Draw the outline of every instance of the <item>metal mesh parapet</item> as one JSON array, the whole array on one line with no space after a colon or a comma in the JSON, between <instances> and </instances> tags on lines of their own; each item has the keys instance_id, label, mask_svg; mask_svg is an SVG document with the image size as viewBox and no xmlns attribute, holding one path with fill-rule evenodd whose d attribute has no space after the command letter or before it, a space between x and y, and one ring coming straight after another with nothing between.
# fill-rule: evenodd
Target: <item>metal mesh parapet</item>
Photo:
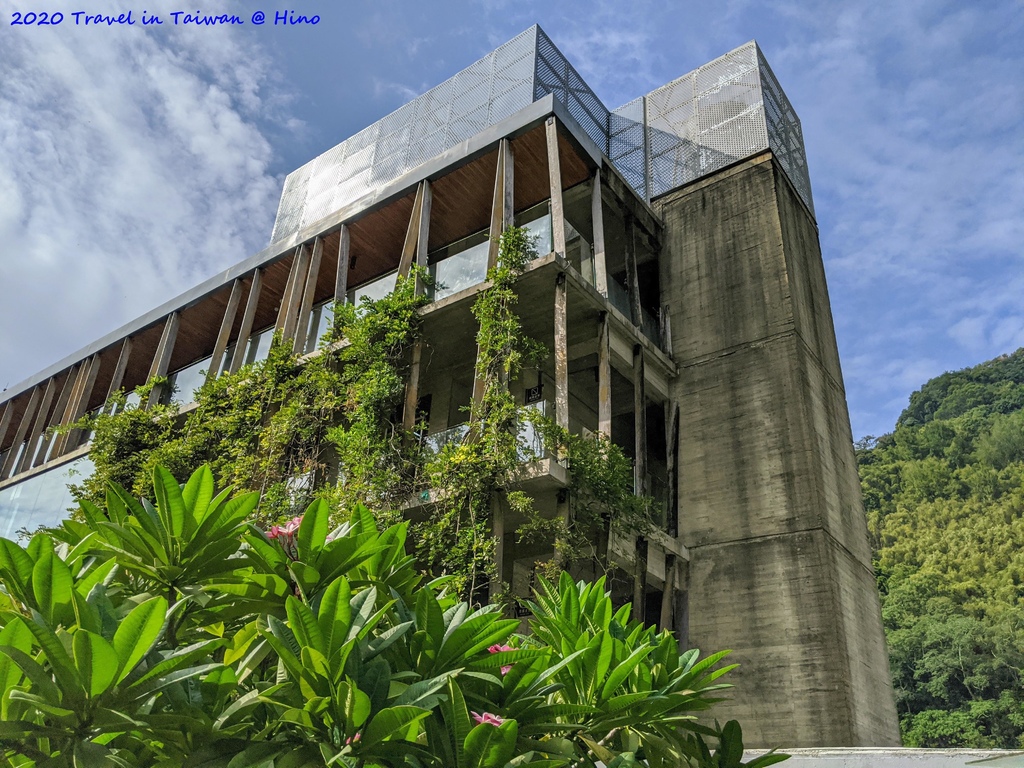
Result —
<instances>
[{"instance_id":1,"label":"metal mesh parapet","mask_svg":"<svg viewBox=\"0 0 1024 768\"><path fill-rule=\"evenodd\" d=\"M539 26L534 26L462 71L293 172L286 179L271 242L285 238L366 195L551 93L646 201L770 147L812 214L813 206L799 119L757 46L753 41L615 110L610 112Z\"/></svg>"}]
</instances>

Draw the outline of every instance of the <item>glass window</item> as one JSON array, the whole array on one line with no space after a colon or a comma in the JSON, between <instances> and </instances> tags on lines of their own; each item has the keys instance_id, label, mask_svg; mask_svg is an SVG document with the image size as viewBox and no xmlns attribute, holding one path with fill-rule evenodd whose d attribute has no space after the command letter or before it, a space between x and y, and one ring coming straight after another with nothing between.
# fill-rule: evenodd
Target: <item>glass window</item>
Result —
<instances>
[{"instance_id":1,"label":"glass window","mask_svg":"<svg viewBox=\"0 0 1024 768\"><path fill-rule=\"evenodd\" d=\"M397 279L397 271L379 278L349 291L347 298L349 303L359 305L364 297L368 298L373 301L377 301L393 291L395 287Z\"/></svg>"},{"instance_id":2,"label":"glass window","mask_svg":"<svg viewBox=\"0 0 1024 768\"><path fill-rule=\"evenodd\" d=\"M431 266L430 271L434 280L433 299L439 300L482 282L486 279L489 241L485 239L480 242L450 256L446 256Z\"/></svg>"},{"instance_id":3,"label":"glass window","mask_svg":"<svg viewBox=\"0 0 1024 768\"><path fill-rule=\"evenodd\" d=\"M549 208L549 203L546 201L518 214L515 218L516 225L527 229L528 233L535 237L534 246L538 256L549 254L552 250L551 220Z\"/></svg>"},{"instance_id":4,"label":"glass window","mask_svg":"<svg viewBox=\"0 0 1024 768\"><path fill-rule=\"evenodd\" d=\"M55 526L65 519L74 502L68 487L68 483L79 483L93 471L94 465L87 455L73 461L29 478L19 483L0 490L0 536L10 539L16 536L19 530L35 531L39 526Z\"/></svg>"},{"instance_id":5,"label":"glass window","mask_svg":"<svg viewBox=\"0 0 1024 768\"><path fill-rule=\"evenodd\" d=\"M195 393L205 382L206 376L212 357L208 356L181 369L169 376L169 384L172 389L169 401L185 405L195 402Z\"/></svg>"},{"instance_id":6,"label":"glass window","mask_svg":"<svg viewBox=\"0 0 1024 768\"><path fill-rule=\"evenodd\" d=\"M318 305L313 308L310 326L312 330L307 337L307 341L303 352L307 354L315 350L320 340L325 336L333 318L333 314L331 310L332 300Z\"/></svg>"},{"instance_id":7,"label":"glass window","mask_svg":"<svg viewBox=\"0 0 1024 768\"><path fill-rule=\"evenodd\" d=\"M245 359L244 364L248 365L266 359L269 353L274 334L275 326L270 326L252 335L250 338L248 351Z\"/></svg>"}]
</instances>

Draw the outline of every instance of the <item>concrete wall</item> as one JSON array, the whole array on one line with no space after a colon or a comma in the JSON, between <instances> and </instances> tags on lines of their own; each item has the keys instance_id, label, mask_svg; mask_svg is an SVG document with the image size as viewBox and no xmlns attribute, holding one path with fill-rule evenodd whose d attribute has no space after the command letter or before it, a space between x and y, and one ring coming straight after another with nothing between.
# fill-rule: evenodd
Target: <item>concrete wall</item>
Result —
<instances>
[{"instance_id":1,"label":"concrete wall","mask_svg":"<svg viewBox=\"0 0 1024 768\"><path fill-rule=\"evenodd\" d=\"M737 688L714 714L719 720L740 719L749 746L882 746L899 744L898 729L841 374L815 222L768 152L660 198L655 204L666 223L661 275L663 303L669 306L675 358L681 369L671 394L680 404L680 526L684 544L690 549L690 643L706 652L731 647L741 668L729 676Z\"/></svg>"}]
</instances>

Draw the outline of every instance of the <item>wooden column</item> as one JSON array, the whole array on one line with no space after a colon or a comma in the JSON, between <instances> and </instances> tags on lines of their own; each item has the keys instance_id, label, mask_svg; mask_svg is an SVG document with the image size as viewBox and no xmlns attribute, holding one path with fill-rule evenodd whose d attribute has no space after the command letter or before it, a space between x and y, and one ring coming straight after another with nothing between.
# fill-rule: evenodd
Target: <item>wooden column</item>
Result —
<instances>
[{"instance_id":1,"label":"wooden column","mask_svg":"<svg viewBox=\"0 0 1024 768\"><path fill-rule=\"evenodd\" d=\"M66 425L72 424L81 418L86 412L100 367L100 355L96 353L82 364L78 374L76 384L71 394L62 423ZM76 429L67 432L59 436L52 452L52 459L61 456L70 450L77 447L81 439L81 430Z\"/></svg>"},{"instance_id":2,"label":"wooden column","mask_svg":"<svg viewBox=\"0 0 1024 768\"><path fill-rule=\"evenodd\" d=\"M103 413L107 413L111 407L110 400L117 391L121 389L124 376L130 356L132 345L132 341L131 337L126 337L123 342L112 378L107 393L103 409Z\"/></svg>"},{"instance_id":3,"label":"wooden column","mask_svg":"<svg viewBox=\"0 0 1024 768\"><path fill-rule=\"evenodd\" d=\"M554 295L554 351L555 383L555 399L556 423L567 430L569 426L568 361L567 330L567 281L565 273L559 273L556 279Z\"/></svg>"},{"instance_id":4,"label":"wooden column","mask_svg":"<svg viewBox=\"0 0 1024 768\"><path fill-rule=\"evenodd\" d=\"M636 227L632 216L627 213L625 217L625 256L631 316L633 324L640 328L642 322L642 312L640 300L635 242L635 235Z\"/></svg>"},{"instance_id":5,"label":"wooden column","mask_svg":"<svg viewBox=\"0 0 1024 768\"><path fill-rule=\"evenodd\" d=\"M599 167L595 172L592 185L591 207L592 213L595 285L600 294L608 298L608 280L606 260L606 252L603 216L601 172Z\"/></svg>"},{"instance_id":6,"label":"wooden column","mask_svg":"<svg viewBox=\"0 0 1024 768\"><path fill-rule=\"evenodd\" d=\"M166 377L173 350L180 321L180 314L176 311L170 314L166 319L162 335L152 362L147 381L151 381L154 377ZM164 385L152 387L146 406L147 410L159 402Z\"/></svg>"},{"instance_id":7,"label":"wooden column","mask_svg":"<svg viewBox=\"0 0 1024 768\"><path fill-rule=\"evenodd\" d=\"M233 374L237 372L243 364L252 330L262 286L262 271L258 268L253 271L252 280L245 310L243 314L242 322L236 342L230 365L229 372Z\"/></svg>"},{"instance_id":8,"label":"wooden column","mask_svg":"<svg viewBox=\"0 0 1024 768\"><path fill-rule=\"evenodd\" d=\"M635 493L639 496L647 494L647 440L644 351L642 345L636 344L633 350L634 416L635 451L634 468ZM634 608L642 614L645 604L647 568L647 541L641 537L637 537L635 547L634 602Z\"/></svg>"},{"instance_id":9,"label":"wooden column","mask_svg":"<svg viewBox=\"0 0 1024 768\"><path fill-rule=\"evenodd\" d=\"M293 346L293 353L298 354L304 354L310 331L309 327L322 258L323 246L323 239L318 236L314 242L312 253L299 310Z\"/></svg>"},{"instance_id":10,"label":"wooden column","mask_svg":"<svg viewBox=\"0 0 1024 768\"><path fill-rule=\"evenodd\" d=\"M350 261L350 233L347 225L342 224L339 230L339 243L334 298L335 303L344 303L347 294L348 276Z\"/></svg>"},{"instance_id":11,"label":"wooden column","mask_svg":"<svg viewBox=\"0 0 1024 768\"><path fill-rule=\"evenodd\" d=\"M77 370L73 367L68 372L54 407L46 432L31 466L37 466L45 462L48 449L51 443L59 437L53 433L52 429L62 424L65 412L77 379ZM57 457L57 451L53 450L53 456Z\"/></svg>"},{"instance_id":12,"label":"wooden column","mask_svg":"<svg viewBox=\"0 0 1024 768\"><path fill-rule=\"evenodd\" d=\"M14 466L19 447L24 442L41 396L40 388L36 386L32 391L29 401L21 418L9 451L0 470L0 481L9 477Z\"/></svg>"},{"instance_id":13,"label":"wooden column","mask_svg":"<svg viewBox=\"0 0 1024 768\"><path fill-rule=\"evenodd\" d=\"M423 180L418 185L412 209L398 269L398 277L403 278L409 276L413 262L419 263L419 244L424 228L424 199L429 193L429 181ZM427 217L429 221L429 203L427 203Z\"/></svg>"},{"instance_id":14,"label":"wooden column","mask_svg":"<svg viewBox=\"0 0 1024 768\"><path fill-rule=\"evenodd\" d=\"M607 312L602 312L600 318L598 349L598 431L604 434L606 438L611 439L612 419L611 388L611 377L610 322Z\"/></svg>"},{"instance_id":15,"label":"wooden column","mask_svg":"<svg viewBox=\"0 0 1024 768\"><path fill-rule=\"evenodd\" d=\"M240 302L242 290L242 278L236 278L233 283L217 337L206 377L207 383L219 376L225 352L230 339L230 335Z\"/></svg>"},{"instance_id":16,"label":"wooden column","mask_svg":"<svg viewBox=\"0 0 1024 768\"><path fill-rule=\"evenodd\" d=\"M9 400L4 405L2 413L0 416L0 453L3 449L3 443L7 433L12 417L14 407L13 400Z\"/></svg>"},{"instance_id":17,"label":"wooden column","mask_svg":"<svg viewBox=\"0 0 1024 768\"><path fill-rule=\"evenodd\" d=\"M546 134L551 206L551 224L553 240L553 251L564 258L566 251L564 213L560 167L557 133L557 125L554 117L549 117L546 122Z\"/></svg>"},{"instance_id":18,"label":"wooden column","mask_svg":"<svg viewBox=\"0 0 1024 768\"><path fill-rule=\"evenodd\" d=\"M294 266L294 279L291 283L290 290L284 310L284 321L281 329L282 335L282 343L294 349L294 341L299 323L299 317L304 289L311 260L310 249L304 244L299 247Z\"/></svg>"},{"instance_id":19,"label":"wooden column","mask_svg":"<svg viewBox=\"0 0 1024 768\"><path fill-rule=\"evenodd\" d=\"M26 448L23 452L13 473L17 474L24 471L32 466L37 452L37 443L46 425L46 422L56 390L56 380L52 376L47 382L40 404L30 431L28 431Z\"/></svg>"},{"instance_id":20,"label":"wooden column","mask_svg":"<svg viewBox=\"0 0 1024 768\"><path fill-rule=\"evenodd\" d=\"M295 249L289 269L289 273L278 310L278 314L275 324L275 333L283 331L285 325L289 301L293 288L294 284L297 279L297 271L300 264L300 255L302 251L302 246L299 246Z\"/></svg>"},{"instance_id":21,"label":"wooden column","mask_svg":"<svg viewBox=\"0 0 1024 768\"><path fill-rule=\"evenodd\" d=\"M417 407L419 398L419 387L420 367L422 352L422 344L417 340L414 344L411 353L412 357L407 385L403 417L403 428L410 433L415 427Z\"/></svg>"},{"instance_id":22,"label":"wooden column","mask_svg":"<svg viewBox=\"0 0 1024 768\"><path fill-rule=\"evenodd\" d=\"M497 164L489 233L490 237L488 253L488 270L496 266L499 253L500 237L506 228L513 226L514 220L514 161L510 141L506 138L499 143Z\"/></svg>"},{"instance_id":23,"label":"wooden column","mask_svg":"<svg viewBox=\"0 0 1024 768\"><path fill-rule=\"evenodd\" d=\"M505 521L503 501L498 492L492 494L490 502L492 535L495 539L494 559L495 563L495 576L491 582L489 590L489 597L491 601L501 592L504 578L505 544Z\"/></svg>"}]
</instances>

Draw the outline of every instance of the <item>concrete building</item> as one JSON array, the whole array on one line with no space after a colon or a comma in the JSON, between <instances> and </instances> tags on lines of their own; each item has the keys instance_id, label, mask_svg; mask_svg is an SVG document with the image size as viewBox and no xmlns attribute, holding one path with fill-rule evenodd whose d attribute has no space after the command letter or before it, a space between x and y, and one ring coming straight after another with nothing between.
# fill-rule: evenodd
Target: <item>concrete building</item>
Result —
<instances>
[{"instance_id":1,"label":"concrete building","mask_svg":"<svg viewBox=\"0 0 1024 768\"><path fill-rule=\"evenodd\" d=\"M876 746L898 744L896 716L799 120L753 41L616 110L608 110L538 26L531 28L471 66L287 176L269 247L0 395L0 536L51 522L69 503L64 485L70 471L88 472L88 435L49 431L101 407L110 394L168 374L172 387L152 394L187 402L202 380L264 357L276 329L299 354L314 354L332 302L384 295L414 262L428 268L437 280L431 303L423 309L423 341L432 348L409 385L414 404L429 395L427 439L439 444L464 435L465 407L472 396L474 319L468 310L496 253L489 236L514 222L537 235L540 254L518 282L524 329L552 352L533 378L512 385L523 406L546 407L571 431L604 432L635 461L637 490L661 501L663 528L638 546L612 538L609 554L626 561L641 559L635 589L647 619L675 628L691 647L735 650L735 691L715 716L742 720L749 746ZM499 550L502 578L524 592L539 552L503 537ZM540 506L559 504L567 473L555 460L536 466L529 488Z\"/></svg>"}]
</instances>

